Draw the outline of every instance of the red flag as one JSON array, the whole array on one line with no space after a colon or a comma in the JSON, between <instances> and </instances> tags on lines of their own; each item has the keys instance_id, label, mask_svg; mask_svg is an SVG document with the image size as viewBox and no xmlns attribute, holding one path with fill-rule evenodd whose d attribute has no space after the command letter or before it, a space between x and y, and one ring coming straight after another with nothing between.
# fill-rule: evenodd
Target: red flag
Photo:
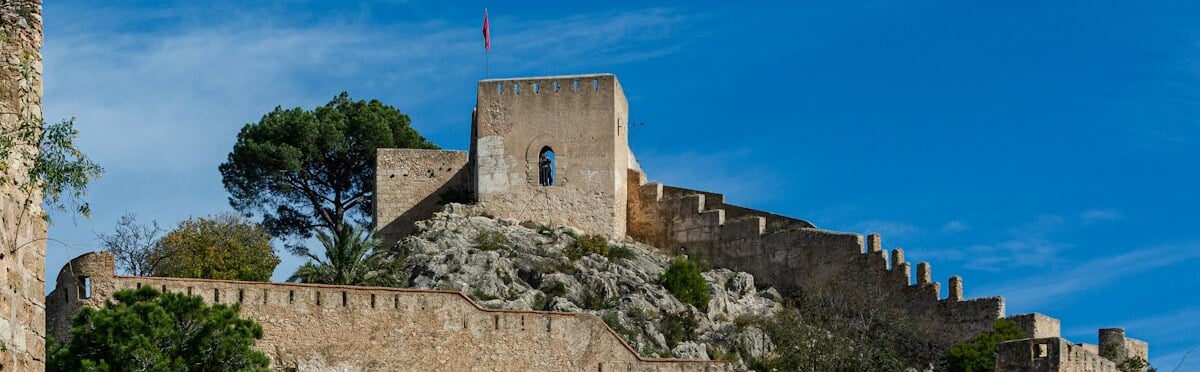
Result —
<instances>
[{"instance_id":1,"label":"red flag","mask_svg":"<svg viewBox=\"0 0 1200 372\"><path fill-rule=\"evenodd\" d=\"M490 51L490 31L489 27L488 14L486 8L485 10L482 29L485 51Z\"/></svg>"}]
</instances>

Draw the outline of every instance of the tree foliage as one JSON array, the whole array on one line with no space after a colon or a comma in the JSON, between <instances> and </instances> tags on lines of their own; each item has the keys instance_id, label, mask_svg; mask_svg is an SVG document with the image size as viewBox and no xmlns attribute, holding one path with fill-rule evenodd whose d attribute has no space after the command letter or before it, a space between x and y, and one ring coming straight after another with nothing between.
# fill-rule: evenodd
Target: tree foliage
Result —
<instances>
[{"instance_id":1,"label":"tree foliage","mask_svg":"<svg viewBox=\"0 0 1200 372\"><path fill-rule=\"evenodd\" d=\"M903 371L914 365L906 353L911 346L903 344L907 338L873 322L862 322L860 318L841 313L829 308L802 305L787 308L766 319L755 324L763 329L775 345L774 354L755 360L747 360L748 366L754 370L767 371Z\"/></svg>"},{"instance_id":2,"label":"tree foliage","mask_svg":"<svg viewBox=\"0 0 1200 372\"><path fill-rule=\"evenodd\" d=\"M164 256L160 247L159 235L163 232L155 220L147 224L139 224L136 220L136 215L132 213L127 213L120 218L112 234L96 233L103 249L114 254L117 268L129 275L136 276L153 276L156 268Z\"/></svg>"},{"instance_id":3,"label":"tree foliage","mask_svg":"<svg viewBox=\"0 0 1200 372\"><path fill-rule=\"evenodd\" d=\"M74 144L79 132L74 128L74 118L51 124L29 117L19 118L16 128L5 128L0 134L0 175L0 185L12 184L28 197L21 202L21 220L31 211L32 195L41 192L43 204L48 208L78 213L86 218L90 216L90 205L84 200L88 183L103 174L103 169L88 158ZM13 241L4 243L13 251L28 243ZM14 164L25 173L12 174ZM35 216L49 220L49 214ZM14 238L21 235L14 233Z\"/></svg>"},{"instance_id":4,"label":"tree foliage","mask_svg":"<svg viewBox=\"0 0 1200 372\"><path fill-rule=\"evenodd\" d=\"M270 236L259 226L233 213L224 213L208 218L204 217L185 220L162 238L159 244L158 261L152 271L154 276L255 281L268 281L280 261L270 244Z\"/></svg>"},{"instance_id":5,"label":"tree foliage","mask_svg":"<svg viewBox=\"0 0 1200 372\"><path fill-rule=\"evenodd\" d=\"M673 294L680 301L694 306L703 312L707 312L711 289L703 277L697 264L687 259L680 258L672 261L667 269L659 276L660 284Z\"/></svg>"},{"instance_id":6,"label":"tree foliage","mask_svg":"<svg viewBox=\"0 0 1200 372\"><path fill-rule=\"evenodd\" d=\"M83 307L75 318L71 330L71 341L63 346L51 340L47 348L47 371L229 371L266 370L269 360L266 355L252 348L255 340L263 337L262 327L253 320L238 317L239 305L205 305L200 297L174 293L161 293L147 285L135 290L117 291L101 308Z\"/></svg>"},{"instance_id":7,"label":"tree foliage","mask_svg":"<svg viewBox=\"0 0 1200 372\"><path fill-rule=\"evenodd\" d=\"M317 237L324 248L324 257L319 257L306 249L296 250L310 260L301 266L288 280L295 282L329 284L378 286L395 286L399 284L394 274L400 262L387 257L387 253L378 249L379 242L361 227L345 227L338 232L339 236L331 236L322 231L317 231Z\"/></svg>"},{"instance_id":8,"label":"tree foliage","mask_svg":"<svg viewBox=\"0 0 1200 372\"><path fill-rule=\"evenodd\" d=\"M989 372L995 370L995 357L997 346L1006 341L1027 338L1016 322L1006 319L999 319L993 324L993 329L982 333L971 340L960 342L947 349L941 358L946 364L948 370L958 372Z\"/></svg>"},{"instance_id":9,"label":"tree foliage","mask_svg":"<svg viewBox=\"0 0 1200 372\"><path fill-rule=\"evenodd\" d=\"M374 183L374 165L377 148L412 148L433 149L437 147L410 128L410 118L393 107L376 101L354 101L345 91L327 103L310 111L299 108L285 110L279 107L267 114L257 123L245 124L227 161L220 166L225 187L230 194L229 201L235 209L244 213L263 213L263 227L277 237L308 238L317 227L332 231L334 237L341 236L340 229L352 222L365 223L372 210Z\"/></svg>"}]
</instances>

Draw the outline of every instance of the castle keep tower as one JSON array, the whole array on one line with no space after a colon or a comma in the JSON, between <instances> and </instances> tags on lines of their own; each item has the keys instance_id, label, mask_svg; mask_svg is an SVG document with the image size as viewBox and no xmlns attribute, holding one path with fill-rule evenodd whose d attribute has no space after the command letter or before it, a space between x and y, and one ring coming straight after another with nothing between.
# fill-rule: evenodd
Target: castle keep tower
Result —
<instances>
[{"instance_id":1,"label":"castle keep tower","mask_svg":"<svg viewBox=\"0 0 1200 372\"><path fill-rule=\"evenodd\" d=\"M375 230L384 242L391 243L414 230L413 222L427 219L447 201L474 202L477 210L500 217L577 227L587 232L620 239L626 235L628 178L631 170L640 175L640 169L628 146L628 105L620 85L613 74L560 76L481 80L477 86L477 105L472 120L471 151L399 149L378 149L376 164ZM541 164L544 155L548 164Z\"/></svg>"},{"instance_id":2,"label":"castle keep tower","mask_svg":"<svg viewBox=\"0 0 1200 372\"><path fill-rule=\"evenodd\" d=\"M576 226L586 231L621 238L626 232L627 169L637 167L628 146L628 105L620 85L613 74L587 75L485 80L478 83L476 112L472 140L474 168L474 190L480 207L498 216ZM549 166L539 164L544 153L550 162Z\"/></svg>"}]
</instances>

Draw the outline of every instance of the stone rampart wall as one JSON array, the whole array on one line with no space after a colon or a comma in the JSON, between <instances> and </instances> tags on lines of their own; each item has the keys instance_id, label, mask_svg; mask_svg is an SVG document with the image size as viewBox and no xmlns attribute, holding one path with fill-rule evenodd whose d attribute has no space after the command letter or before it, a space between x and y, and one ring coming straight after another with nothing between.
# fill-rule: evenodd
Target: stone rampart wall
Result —
<instances>
[{"instance_id":1,"label":"stone rampart wall","mask_svg":"<svg viewBox=\"0 0 1200 372\"><path fill-rule=\"evenodd\" d=\"M461 151L427 150L421 149L389 149L377 150L374 213L375 228L380 239L389 244L414 231L414 222L429 218L447 201L464 203L470 200L444 200L471 196L470 183L470 170L468 166L468 153Z\"/></svg>"},{"instance_id":2,"label":"stone rampart wall","mask_svg":"<svg viewBox=\"0 0 1200 372\"><path fill-rule=\"evenodd\" d=\"M40 189L29 192L27 172L37 151L34 141L17 140L10 149L0 176L0 256L0 337L0 370L39 370L44 368L44 305L46 224L42 216ZM43 42L41 4L39 0L0 0L0 107L0 130L7 139L17 139L20 127L41 128L42 63L40 51Z\"/></svg>"},{"instance_id":3,"label":"stone rampart wall","mask_svg":"<svg viewBox=\"0 0 1200 372\"><path fill-rule=\"evenodd\" d=\"M596 316L576 313L485 310L458 292L362 287L113 276L111 255L93 252L73 260L60 275L57 289L50 294L52 329L65 329L59 323L67 319L84 304L97 304L119 289L149 286L157 289L201 296L207 303L241 303L241 315L260 321L266 336L255 345L271 357L274 369L401 370L510 371L548 370L593 371L723 371L730 367L722 362L641 358ZM91 297L81 300L77 289L83 285L79 275L89 276ZM106 276L98 272L109 269Z\"/></svg>"},{"instance_id":4,"label":"stone rampart wall","mask_svg":"<svg viewBox=\"0 0 1200 372\"><path fill-rule=\"evenodd\" d=\"M997 348L995 368L997 372L1119 372L1116 363L1087 350L1082 346L1072 344L1066 340L1058 337L1035 338L1011 341L1000 344Z\"/></svg>"},{"instance_id":5,"label":"stone rampart wall","mask_svg":"<svg viewBox=\"0 0 1200 372\"><path fill-rule=\"evenodd\" d=\"M1057 319L1038 313L1031 313L1029 314L1014 315L1007 318L1017 323L1027 337L1032 338L1038 338L1061 337L1061 322Z\"/></svg>"},{"instance_id":6,"label":"stone rampart wall","mask_svg":"<svg viewBox=\"0 0 1200 372\"><path fill-rule=\"evenodd\" d=\"M673 253L684 253L694 258L708 261L715 266L751 273L759 280L788 294L820 295L835 298L848 308L868 308L917 333L921 338L944 346L973 336L991 328L995 320L1004 316L1003 299L998 297L964 300L961 277L950 277L949 297L939 300L940 283L933 282L929 263L917 264L916 282L912 280L911 267L900 248L891 251L891 261L883 250L878 234L869 236L865 244L862 235L814 229L808 222L769 214L761 215L747 208L731 208L738 217L732 220L721 195L648 183L638 186L630 201L630 236L652 243ZM767 229L772 218L778 222L779 229ZM707 202L714 198L722 208L715 208Z\"/></svg>"}]
</instances>

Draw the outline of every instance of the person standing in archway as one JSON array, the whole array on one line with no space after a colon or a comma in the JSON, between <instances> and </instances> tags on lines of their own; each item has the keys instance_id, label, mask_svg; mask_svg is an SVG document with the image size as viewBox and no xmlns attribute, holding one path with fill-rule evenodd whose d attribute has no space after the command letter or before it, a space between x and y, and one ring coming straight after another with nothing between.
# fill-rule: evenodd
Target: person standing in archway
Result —
<instances>
[{"instance_id":1,"label":"person standing in archway","mask_svg":"<svg viewBox=\"0 0 1200 372\"><path fill-rule=\"evenodd\" d=\"M550 168L551 162L545 151L543 151L539 157L539 184L542 186L548 186L552 184Z\"/></svg>"}]
</instances>

